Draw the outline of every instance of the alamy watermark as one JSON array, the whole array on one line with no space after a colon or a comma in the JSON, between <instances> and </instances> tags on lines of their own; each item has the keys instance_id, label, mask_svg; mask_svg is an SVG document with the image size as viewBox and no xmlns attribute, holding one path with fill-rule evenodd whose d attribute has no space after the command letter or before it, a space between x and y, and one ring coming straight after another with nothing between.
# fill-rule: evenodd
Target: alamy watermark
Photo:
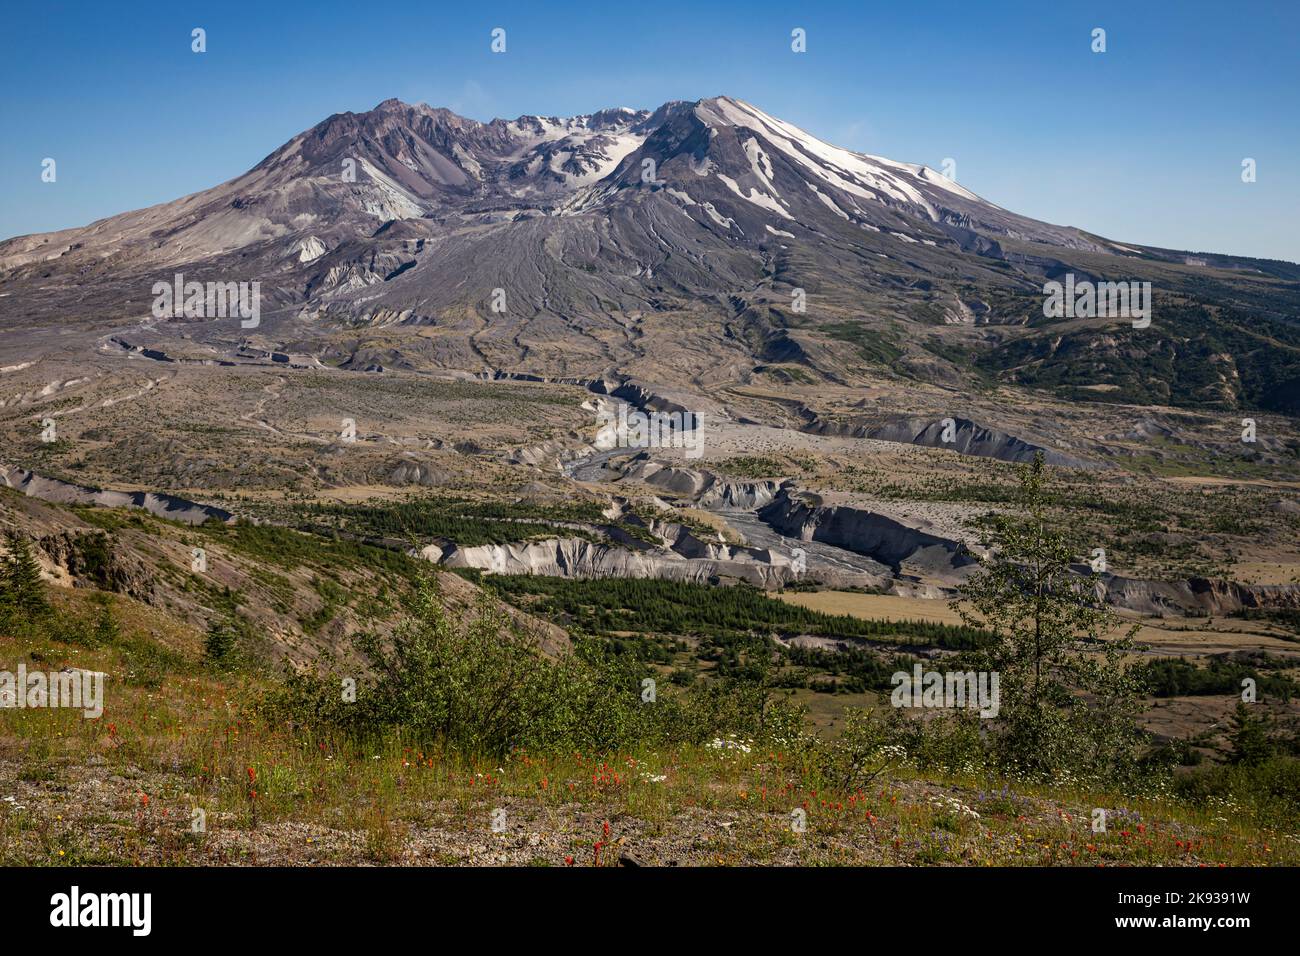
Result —
<instances>
[{"instance_id":1,"label":"alamy watermark","mask_svg":"<svg viewBox=\"0 0 1300 956\"><path fill-rule=\"evenodd\" d=\"M1043 287L1044 296L1043 315L1048 318L1072 318L1115 317L1132 319L1133 328L1147 328L1151 323L1151 283L1132 281L1107 282L1077 281L1073 273L1066 273L1064 282L1048 281Z\"/></svg>"},{"instance_id":2,"label":"alamy watermark","mask_svg":"<svg viewBox=\"0 0 1300 956\"><path fill-rule=\"evenodd\" d=\"M64 708L81 709L86 718L99 718L103 711L103 673L83 670L41 671L28 672L25 663L20 663L16 672L0 671L0 708Z\"/></svg>"},{"instance_id":3,"label":"alamy watermark","mask_svg":"<svg viewBox=\"0 0 1300 956\"><path fill-rule=\"evenodd\" d=\"M891 684L896 685L891 695L891 703L893 707L934 708L977 708L981 718L996 718L1000 710L1000 676L998 672L973 671L957 672L925 671L918 662L912 672L898 671L891 676Z\"/></svg>"},{"instance_id":4,"label":"alamy watermark","mask_svg":"<svg viewBox=\"0 0 1300 956\"><path fill-rule=\"evenodd\" d=\"M698 413L686 411L678 412L644 412L630 408L626 403L619 403L615 408L603 403L597 410L597 423L600 427L595 442L596 446L603 449L624 448L683 448L687 458L698 458L702 454L704 441L704 418Z\"/></svg>"},{"instance_id":5,"label":"alamy watermark","mask_svg":"<svg viewBox=\"0 0 1300 956\"><path fill-rule=\"evenodd\" d=\"M149 936L151 930L151 914L152 894L147 892L115 893L81 892L79 886L73 885L68 893L57 893L50 897L50 925L57 928L94 927L129 927L135 937Z\"/></svg>"},{"instance_id":6,"label":"alamy watermark","mask_svg":"<svg viewBox=\"0 0 1300 956\"><path fill-rule=\"evenodd\" d=\"M239 316L242 328L257 328L260 324L260 281L244 282L211 282L185 281L183 273L176 273L172 283L160 281L153 284L151 291L155 298L151 311L156 319L174 318L213 319Z\"/></svg>"}]
</instances>

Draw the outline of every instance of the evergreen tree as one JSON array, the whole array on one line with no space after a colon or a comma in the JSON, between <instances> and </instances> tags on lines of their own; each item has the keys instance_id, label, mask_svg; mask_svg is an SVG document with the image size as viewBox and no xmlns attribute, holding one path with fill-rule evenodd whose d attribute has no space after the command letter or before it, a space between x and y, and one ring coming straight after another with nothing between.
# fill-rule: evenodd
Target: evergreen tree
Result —
<instances>
[{"instance_id":1,"label":"evergreen tree","mask_svg":"<svg viewBox=\"0 0 1300 956\"><path fill-rule=\"evenodd\" d=\"M0 604L5 605L9 618L20 623L43 617L49 613L50 607L46 599L39 566L33 554L27 538L16 532L10 532L6 539L8 555L0 572Z\"/></svg>"},{"instance_id":2,"label":"evergreen tree","mask_svg":"<svg viewBox=\"0 0 1300 956\"><path fill-rule=\"evenodd\" d=\"M995 757L1006 770L1047 780L1064 770L1116 783L1133 772L1140 733L1137 723L1142 685L1138 670L1125 667L1122 656L1131 651L1136 626L1121 638L1105 639L1118 623L1114 613L1098 599L1094 578L1071 569L1075 559L1062 533L1049 524L1047 476L1041 454L1019 470L1020 487L1015 507L993 517L984 543L994 550L982 568L968 580L956 608L966 623L992 633L992 641L971 654L977 668L1000 674L1000 713L991 738Z\"/></svg>"},{"instance_id":3,"label":"evergreen tree","mask_svg":"<svg viewBox=\"0 0 1300 956\"><path fill-rule=\"evenodd\" d=\"M228 668L233 666L238 635L236 628L227 620L210 622L205 638L204 647L205 660L209 665L219 668Z\"/></svg>"},{"instance_id":4,"label":"evergreen tree","mask_svg":"<svg viewBox=\"0 0 1300 956\"><path fill-rule=\"evenodd\" d=\"M101 647L116 644L120 637L120 629L112 613L112 599L107 595L99 595L97 599L97 612L90 636L90 646L95 647Z\"/></svg>"},{"instance_id":5,"label":"evergreen tree","mask_svg":"<svg viewBox=\"0 0 1300 956\"><path fill-rule=\"evenodd\" d=\"M1265 762L1273 753L1273 748L1268 737L1268 718L1255 717L1244 702L1238 701L1230 722L1229 738L1231 746L1228 756L1229 763L1254 766Z\"/></svg>"}]
</instances>

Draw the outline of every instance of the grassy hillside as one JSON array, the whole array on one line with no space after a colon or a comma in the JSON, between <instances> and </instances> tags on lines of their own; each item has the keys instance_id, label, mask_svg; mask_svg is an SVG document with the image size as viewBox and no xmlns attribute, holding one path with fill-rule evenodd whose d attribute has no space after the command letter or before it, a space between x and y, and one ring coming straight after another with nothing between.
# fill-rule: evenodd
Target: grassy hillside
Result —
<instances>
[{"instance_id":1,"label":"grassy hillside","mask_svg":"<svg viewBox=\"0 0 1300 956\"><path fill-rule=\"evenodd\" d=\"M201 635L136 602L82 590L50 589L61 626L11 628L0 640L0 660L51 669L74 666L108 673L107 707L97 720L57 709L0 710L0 860L8 865L418 863L565 865L667 864L1168 865L1297 864L1300 854L1295 838L1294 772L1276 763L1247 779L1198 778L1201 786L1123 795L1083 786L1030 784L972 769L925 767L920 755L903 756L895 746L879 751L869 769L880 773L845 788L819 753L795 732L783 740L727 735L694 743L542 753L519 750L476 759L395 728L366 738L320 726L271 720L250 704L278 691L278 681L259 670L226 670L204 660ZM1092 832L1095 808L1110 812L1106 833ZM95 629L106 610L112 626Z\"/></svg>"}]
</instances>

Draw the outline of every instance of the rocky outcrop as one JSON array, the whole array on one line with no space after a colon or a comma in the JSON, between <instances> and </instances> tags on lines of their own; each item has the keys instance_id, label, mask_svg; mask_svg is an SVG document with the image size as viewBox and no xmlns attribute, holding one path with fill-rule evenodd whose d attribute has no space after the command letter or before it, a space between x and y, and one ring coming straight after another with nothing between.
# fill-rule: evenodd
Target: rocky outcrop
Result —
<instances>
[{"instance_id":1,"label":"rocky outcrop","mask_svg":"<svg viewBox=\"0 0 1300 956\"><path fill-rule=\"evenodd\" d=\"M1128 578L1107 573L1098 576L1096 584L1098 596L1111 605L1146 614L1190 614L1218 616L1237 613L1249 609L1290 608L1300 610L1300 585L1251 585L1220 579L1195 578L1173 581ZM1073 568L1080 573L1088 573L1087 565Z\"/></svg>"},{"instance_id":2,"label":"rocky outcrop","mask_svg":"<svg viewBox=\"0 0 1300 956\"><path fill-rule=\"evenodd\" d=\"M905 572L920 573L946 579L961 577L961 570L979 562L963 541L933 533L884 513L846 505L823 505L820 498L784 488L772 503L758 511L759 517L783 535L801 540L821 542L867 556L892 568L895 573Z\"/></svg>"},{"instance_id":3,"label":"rocky outcrop","mask_svg":"<svg viewBox=\"0 0 1300 956\"><path fill-rule=\"evenodd\" d=\"M506 460L510 463L552 468L558 471L563 469L565 464L590 455L598 451L593 446L584 443L575 447L572 440L553 439L535 445L518 447L507 453Z\"/></svg>"},{"instance_id":4,"label":"rocky outcrop","mask_svg":"<svg viewBox=\"0 0 1300 956\"><path fill-rule=\"evenodd\" d=\"M36 543L38 550L48 557L51 563L65 572L74 586L89 587L124 594L146 603L156 603L155 584L156 575L138 553L120 545L99 530L86 533L63 531L39 538Z\"/></svg>"},{"instance_id":5,"label":"rocky outcrop","mask_svg":"<svg viewBox=\"0 0 1300 956\"><path fill-rule=\"evenodd\" d=\"M624 479L636 481L662 489L679 497L690 498L703 507L716 507L743 510L753 510L772 502L783 486L783 482L775 479L755 481L727 481L708 471L668 466L651 460L648 455L641 454L624 473Z\"/></svg>"},{"instance_id":6,"label":"rocky outcrop","mask_svg":"<svg viewBox=\"0 0 1300 956\"><path fill-rule=\"evenodd\" d=\"M465 548L432 546L424 549L423 556L450 568L475 568L493 574L532 574L561 577L597 577L652 578L706 583L723 579L742 581L761 587L778 587L795 578L794 570L783 556L768 552L757 554L748 549L717 545L697 548L698 557L688 557L665 548L634 549L604 545L579 538L566 538L511 544L489 545Z\"/></svg>"},{"instance_id":7,"label":"rocky outcrop","mask_svg":"<svg viewBox=\"0 0 1300 956\"><path fill-rule=\"evenodd\" d=\"M408 456L404 456L385 463L381 473L385 484L398 486L407 485L417 485L423 487L438 487L450 481L450 475L445 469L439 468L426 461L415 459Z\"/></svg>"},{"instance_id":8,"label":"rocky outcrop","mask_svg":"<svg viewBox=\"0 0 1300 956\"><path fill-rule=\"evenodd\" d=\"M1098 467L1095 463L963 418L954 417L950 419L901 418L884 421L848 421L842 422L817 420L803 430L816 434L870 439L952 450L962 454L1013 462L1029 462L1041 451L1047 464L1064 467L1081 468Z\"/></svg>"},{"instance_id":9,"label":"rocky outcrop","mask_svg":"<svg viewBox=\"0 0 1300 956\"><path fill-rule=\"evenodd\" d=\"M119 507L140 508L158 517L194 525L210 520L230 523L236 519L231 512L164 493L137 491L124 492L96 489L42 476L14 466L0 464L0 484L39 499L56 503Z\"/></svg>"},{"instance_id":10,"label":"rocky outcrop","mask_svg":"<svg viewBox=\"0 0 1300 956\"><path fill-rule=\"evenodd\" d=\"M726 481L718 480L697 502L703 507L743 510L754 510L772 502L785 484L774 480L750 481Z\"/></svg>"}]
</instances>

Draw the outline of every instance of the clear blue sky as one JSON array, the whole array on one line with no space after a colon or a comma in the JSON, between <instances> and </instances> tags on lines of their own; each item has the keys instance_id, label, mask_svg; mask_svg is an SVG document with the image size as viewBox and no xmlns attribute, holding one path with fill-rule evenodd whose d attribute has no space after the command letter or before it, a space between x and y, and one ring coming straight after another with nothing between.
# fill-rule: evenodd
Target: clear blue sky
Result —
<instances>
[{"instance_id":1,"label":"clear blue sky","mask_svg":"<svg viewBox=\"0 0 1300 956\"><path fill-rule=\"evenodd\" d=\"M286 140L334 112L367 110L388 96L446 106L478 120L532 113L570 115L609 106L655 107L666 100L735 95L840 146L934 166L952 156L959 181L993 202L1039 219L1081 227L1115 239L1186 249L1300 260L1300 2L1203 3L1198 0L1128 0L1124 2L881 2L601 3L279 2L7 2L0 25L0 237L73 226L213 186L249 168ZM808 53L790 52L790 30L807 29ZM190 30L205 27L209 52L192 54ZM44 156L58 160L58 183L39 180ZM506 54L490 53L490 30L507 30ZM1241 183L1242 158L1258 160L1258 182ZM1090 52L1092 28L1107 30L1107 53Z\"/></svg>"}]
</instances>

